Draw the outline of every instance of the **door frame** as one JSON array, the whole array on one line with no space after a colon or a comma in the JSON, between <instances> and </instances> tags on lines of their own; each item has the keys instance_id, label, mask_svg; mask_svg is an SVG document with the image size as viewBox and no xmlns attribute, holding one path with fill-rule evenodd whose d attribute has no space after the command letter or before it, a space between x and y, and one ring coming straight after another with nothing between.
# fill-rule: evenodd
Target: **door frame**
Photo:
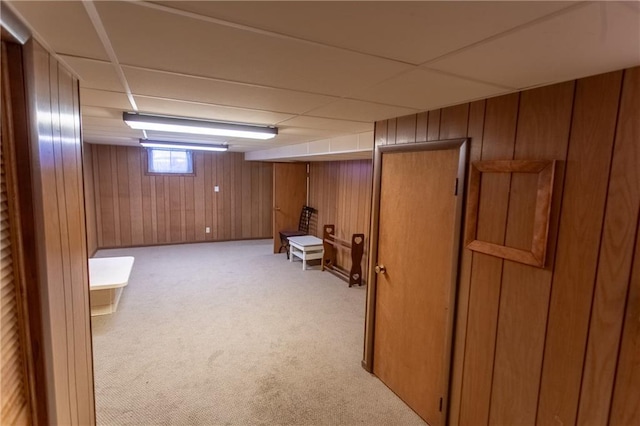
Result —
<instances>
[{"instance_id":1,"label":"door frame","mask_svg":"<svg viewBox=\"0 0 640 426\"><path fill-rule=\"evenodd\" d=\"M450 288L451 309L449 311L447 321L446 342L447 354L445 358L445 374L447 386L444 393L446 401L443 407L443 413L446 419L448 415L448 396L450 385L453 348L453 336L457 299L456 301L462 231L462 224L465 199L465 183L469 138L459 138L398 145L379 145L375 146L374 161L373 192L371 210L368 269L368 281L366 301L364 349L362 367L367 371L373 374L373 357L377 282L377 276L375 269L378 254L379 222L383 155L389 153L446 150L458 149L457 196L455 211L452 277Z\"/></svg>"}]
</instances>

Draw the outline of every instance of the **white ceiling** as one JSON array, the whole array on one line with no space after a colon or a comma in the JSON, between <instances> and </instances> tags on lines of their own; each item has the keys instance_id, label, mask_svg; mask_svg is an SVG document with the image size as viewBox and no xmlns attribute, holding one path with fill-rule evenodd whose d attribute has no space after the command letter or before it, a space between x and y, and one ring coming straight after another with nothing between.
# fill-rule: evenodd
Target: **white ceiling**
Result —
<instances>
[{"instance_id":1,"label":"white ceiling","mask_svg":"<svg viewBox=\"0 0 640 426\"><path fill-rule=\"evenodd\" d=\"M253 151L371 131L374 121L633 66L640 65L640 8L638 2L243 2L168 1L150 2L108 1L10 1L9 6L26 22L36 37L80 78L84 139L92 143L137 144L142 132L129 129L122 121L122 112L136 110L142 112L279 126L280 134L271 141L228 140L234 151Z\"/></svg>"}]
</instances>

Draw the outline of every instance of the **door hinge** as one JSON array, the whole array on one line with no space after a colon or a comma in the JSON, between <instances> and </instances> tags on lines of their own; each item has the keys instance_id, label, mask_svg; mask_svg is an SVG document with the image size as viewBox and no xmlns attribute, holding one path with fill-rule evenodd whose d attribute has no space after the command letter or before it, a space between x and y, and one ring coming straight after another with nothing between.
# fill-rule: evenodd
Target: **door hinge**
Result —
<instances>
[{"instance_id":1,"label":"door hinge","mask_svg":"<svg viewBox=\"0 0 640 426\"><path fill-rule=\"evenodd\" d=\"M455 179L454 196L457 196L458 194L458 187L459 179L457 178Z\"/></svg>"},{"instance_id":2,"label":"door hinge","mask_svg":"<svg viewBox=\"0 0 640 426\"><path fill-rule=\"evenodd\" d=\"M439 411L442 412L443 400L442 396L439 401Z\"/></svg>"}]
</instances>

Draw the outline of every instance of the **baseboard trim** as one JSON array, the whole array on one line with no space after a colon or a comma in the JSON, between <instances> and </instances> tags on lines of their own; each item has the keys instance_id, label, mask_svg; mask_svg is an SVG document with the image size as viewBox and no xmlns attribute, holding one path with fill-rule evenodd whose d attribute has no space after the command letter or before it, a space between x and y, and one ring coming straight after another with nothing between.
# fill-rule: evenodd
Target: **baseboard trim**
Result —
<instances>
[{"instance_id":1,"label":"baseboard trim","mask_svg":"<svg viewBox=\"0 0 640 426\"><path fill-rule=\"evenodd\" d=\"M158 243L146 244L128 245L110 246L106 246L98 247L90 257L93 257L98 250L101 250L127 248L150 247L159 246L177 245L194 244L210 243L221 242L240 241L259 240L270 240L274 237L254 237L252 238L229 239L215 240L196 241L174 242Z\"/></svg>"}]
</instances>

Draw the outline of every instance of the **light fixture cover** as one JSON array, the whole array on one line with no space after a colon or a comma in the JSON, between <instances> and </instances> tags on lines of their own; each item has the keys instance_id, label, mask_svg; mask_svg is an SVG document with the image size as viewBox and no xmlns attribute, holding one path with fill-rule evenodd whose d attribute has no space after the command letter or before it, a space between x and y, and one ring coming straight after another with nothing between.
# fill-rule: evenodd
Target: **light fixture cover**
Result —
<instances>
[{"instance_id":1,"label":"light fixture cover","mask_svg":"<svg viewBox=\"0 0 640 426\"><path fill-rule=\"evenodd\" d=\"M140 139L139 141L142 146L146 148L180 149L188 150L209 151L215 151L222 152L228 150L228 145L218 145L210 144L179 142L158 141L152 140Z\"/></svg>"},{"instance_id":2,"label":"light fixture cover","mask_svg":"<svg viewBox=\"0 0 640 426\"><path fill-rule=\"evenodd\" d=\"M129 112L123 112L123 121L133 129L163 131L168 132L218 136L223 136L266 140L275 137L278 133L277 127L237 123L221 122L188 118L157 115Z\"/></svg>"}]
</instances>

